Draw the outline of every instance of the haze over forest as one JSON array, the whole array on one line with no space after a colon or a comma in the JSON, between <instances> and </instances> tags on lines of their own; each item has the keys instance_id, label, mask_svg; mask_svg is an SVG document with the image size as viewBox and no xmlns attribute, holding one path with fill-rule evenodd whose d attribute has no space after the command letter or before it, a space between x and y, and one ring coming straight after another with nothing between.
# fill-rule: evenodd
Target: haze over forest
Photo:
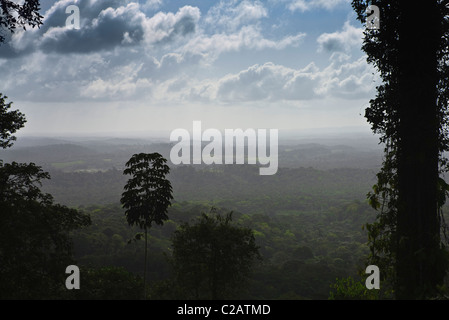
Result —
<instances>
[{"instance_id":1,"label":"haze over forest","mask_svg":"<svg viewBox=\"0 0 449 320\"><path fill-rule=\"evenodd\" d=\"M373 135L333 134L309 135L301 139L279 139L279 171L273 176L259 176L259 165L172 165L169 160L171 171L168 177L173 187L174 202L169 212L170 221L163 226L152 228L149 255L150 287L156 288L158 283L170 276L170 268L164 255L170 251L170 239L177 225L189 221L202 212L208 212L213 206L223 213L233 211L236 223L252 228L264 262L256 268L249 289L242 297L262 299L327 299L336 278L351 276L357 279L359 269L367 252L366 235L361 226L375 217L375 211L368 206L365 196L375 182L375 176L381 164L383 150ZM0 157L5 161L34 162L50 173L52 179L43 181L42 191L51 193L57 203L81 209L90 214L94 225L74 234L75 257L80 264L98 267L122 267L141 276L141 256L133 254L136 245L126 245L126 240L132 238L136 230L127 226L119 200L128 177L123 174L124 164L133 154L158 152L168 159L173 143L160 138L144 139L125 137L40 137L20 136L13 148L0 151Z\"/></svg>"},{"instance_id":2,"label":"haze over forest","mask_svg":"<svg viewBox=\"0 0 449 320\"><path fill-rule=\"evenodd\" d=\"M0 299L121 299L207 300L236 299L267 300L447 298L449 261L446 240L449 186L445 174L445 156L449 150L448 128L449 118L448 63L449 12L446 0L431 1L420 4L435 19L418 30L407 28L421 11L400 1L390 3L355 0L215 0L106 0L31 0L15 2L0 0L0 117ZM365 281L367 264L382 267L382 286L373 291ZM228 148L226 130L249 130L252 136ZM64 268L69 265L80 267L82 288L67 283ZM230 153L236 162L208 164L203 160ZM428 45L415 46L415 30ZM25 19L6 19L10 11Z\"/></svg>"}]
</instances>

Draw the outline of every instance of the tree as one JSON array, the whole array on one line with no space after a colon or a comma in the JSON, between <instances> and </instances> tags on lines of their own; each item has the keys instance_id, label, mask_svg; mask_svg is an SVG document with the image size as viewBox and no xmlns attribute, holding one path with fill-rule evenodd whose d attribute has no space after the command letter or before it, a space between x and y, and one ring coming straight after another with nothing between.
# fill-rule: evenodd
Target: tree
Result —
<instances>
[{"instance_id":1,"label":"tree","mask_svg":"<svg viewBox=\"0 0 449 320\"><path fill-rule=\"evenodd\" d=\"M331 291L329 295L329 300L377 300L379 295L378 290L369 290L366 288L364 280L356 280L351 277L346 278L338 279L337 278L335 283L331 284Z\"/></svg>"},{"instance_id":2,"label":"tree","mask_svg":"<svg viewBox=\"0 0 449 320\"><path fill-rule=\"evenodd\" d=\"M67 299L86 300L137 300L141 295L138 290L142 285L142 278L129 272L124 267L105 267L97 268L81 267L82 279L82 290L71 290L65 293Z\"/></svg>"},{"instance_id":3,"label":"tree","mask_svg":"<svg viewBox=\"0 0 449 320\"><path fill-rule=\"evenodd\" d=\"M17 27L21 27L26 31L26 26L37 27L41 27L43 16L39 15L40 5L40 0L25 0L22 4L7 0L0 0L0 30L5 28L13 34ZM6 96L0 93L0 147L5 148L12 146L11 141L16 141L15 137L11 135L24 126L26 120L24 115L17 110L13 111L7 111L11 106L13 102L5 103ZM0 44L5 42L6 38L0 33Z\"/></svg>"},{"instance_id":4,"label":"tree","mask_svg":"<svg viewBox=\"0 0 449 320\"><path fill-rule=\"evenodd\" d=\"M40 1L36 0L25 0L21 5L18 1L0 0L0 28L6 28L9 32L13 33L19 27L23 28L25 31L27 26L36 27L40 27L42 24L43 15L42 17L39 13L40 7ZM0 43L5 42L5 37L0 33Z\"/></svg>"},{"instance_id":5,"label":"tree","mask_svg":"<svg viewBox=\"0 0 449 320\"><path fill-rule=\"evenodd\" d=\"M422 1L417 5L404 1L369 1L353 0L352 5L362 23L366 21L366 8L371 4L379 6L381 15L379 30L366 30L362 49L367 53L367 60L376 66L384 83L377 87L377 97L371 100L365 115L374 132L381 135L380 140L386 146L383 166L377 175L378 181L368 195L371 205L380 212L375 223L367 225L371 252L370 259L372 264L377 264L393 285L397 299L425 298L436 295L446 273L448 265L447 250L441 238L441 210L449 186L438 176L448 169L448 162L442 153L449 150L448 130L449 67L447 63L449 56L448 46L449 30L447 0ZM425 17L425 23L418 20Z\"/></svg>"},{"instance_id":6,"label":"tree","mask_svg":"<svg viewBox=\"0 0 449 320\"><path fill-rule=\"evenodd\" d=\"M72 243L70 237L71 231L90 224L90 217L73 209L54 203L51 195L42 193L40 189L41 180L50 178L49 174L33 163L21 164L14 162L10 164L4 164L0 159L0 299L58 298L63 288L66 266L74 263L72 256ZM17 27L22 27L25 31L27 26L38 27L42 24L43 17L39 14L39 1L33 0L26 0L19 3L6 0L0 0L0 29L6 28L9 32L13 33ZM0 94L0 147L4 149L12 146L16 138L13 134L18 130L23 127L26 121L25 116L17 110L8 112L13 102L5 103L7 97ZM6 38L0 33L0 43L4 42Z\"/></svg>"},{"instance_id":7,"label":"tree","mask_svg":"<svg viewBox=\"0 0 449 320\"><path fill-rule=\"evenodd\" d=\"M65 268L69 265L74 263L72 255L73 246L70 236L70 232L90 224L90 217L73 209L54 203L51 195L42 193L40 189L43 180L51 178L49 174L33 163L23 164L14 162L5 164L0 159L0 299L8 299L57 298L61 292L65 276ZM5 102L6 96L0 95L0 146L4 149L11 147L16 139L13 135L17 130L23 127L26 121L24 115L17 110L13 111L8 111L12 104Z\"/></svg>"},{"instance_id":8,"label":"tree","mask_svg":"<svg viewBox=\"0 0 449 320\"><path fill-rule=\"evenodd\" d=\"M5 28L13 34L17 27L21 27L26 31L26 26L37 27L41 27L43 16L39 15L40 5L40 0L25 0L22 4L7 0L0 0L0 30ZM24 115L17 110L13 111L7 111L11 106L13 102L5 103L6 96L0 93L0 147L5 148L12 146L11 141L16 141L15 137L11 135L24 126L26 120ZM6 38L0 33L0 44L5 42Z\"/></svg>"},{"instance_id":9,"label":"tree","mask_svg":"<svg viewBox=\"0 0 449 320\"><path fill-rule=\"evenodd\" d=\"M57 298L64 288L65 268L69 265L74 264L72 253L73 248L69 232L90 224L90 217L75 210L54 203L51 195L42 193L39 188L42 179L46 179L50 176L34 163L26 164L19 164L14 162L10 164L4 164L0 162L0 299L34 299Z\"/></svg>"},{"instance_id":10,"label":"tree","mask_svg":"<svg viewBox=\"0 0 449 320\"><path fill-rule=\"evenodd\" d=\"M12 102L7 103L4 101L8 98L1 93L0 94L0 147L4 149L12 146L14 141L16 140L16 137L12 135L18 130L23 127L26 121L25 117L19 110L7 111L12 107Z\"/></svg>"},{"instance_id":11,"label":"tree","mask_svg":"<svg viewBox=\"0 0 449 320\"><path fill-rule=\"evenodd\" d=\"M232 212L225 216L215 215L213 210L209 215L203 213L195 224L184 223L176 230L172 239L172 261L177 285L182 288L181 292L185 292L182 298L205 299L217 299L236 298L251 270L253 260L260 257L253 233L251 229L231 224L232 220Z\"/></svg>"},{"instance_id":12,"label":"tree","mask_svg":"<svg viewBox=\"0 0 449 320\"><path fill-rule=\"evenodd\" d=\"M144 287L144 298L146 298L146 277L147 265L148 229L151 228L153 222L159 225L163 225L164 221L168 220L167 212L173 198L172 193L172 187L170 181L165 178L169 173L170 169L165 158L158 153L149 154L141 153L133 155L126 164L126 168L123 173L126 175L132 175L124 187L125 191L122 194L121 203L126 210L125 213L127 221L130 226L136 225L144 229L145 239Z\"/></svg>"}]
</instances>

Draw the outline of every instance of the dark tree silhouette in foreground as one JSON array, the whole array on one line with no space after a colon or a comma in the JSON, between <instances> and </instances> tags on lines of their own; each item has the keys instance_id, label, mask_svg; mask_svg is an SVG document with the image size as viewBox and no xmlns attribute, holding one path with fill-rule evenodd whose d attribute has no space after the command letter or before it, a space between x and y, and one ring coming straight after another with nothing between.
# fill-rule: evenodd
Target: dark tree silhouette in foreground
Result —
<instances>
[{"instance_id":1,"label":"dark tree silhouette in foreground","mask_svg":"<svg viewBox=\"0 0 449 320\"><path fill-rule=\"evenodd\" d=\"M6 103L7 96L5 96L0 92L0 148L6 148L11 147L16 139L13 135L16 131L23 127L26 122L25 116L18 110L8 110L12 107L12 102Z\"/></svg>"},{"instance_id":2,"label":"dark tree silhouette in foreground","mask_svg":"<svg viewBox=\"0 0 449 320\"><path fill-rule=\"evenodd\" d=\"M54 203L52 196L41 192L40 187L42 179L48 179L49 175L33 163L23 164L13 162L9 164L0 163L0 299L56 299L66 290L64 286L65 270L67 266L75 263L72 254L73 246L70 236L71 231L90 225L90 217L70 208Z\"/></svg>"},{"instance_id":3,"label":"dark tree silhouette in foreground","mask_svg":"<svg viewBox=\"0 0 449 320\"><path fill-rule=\"evenodd\" d=\"M260 258L259 252L255 242L255 238L251 229L232 224L232 212L224 216L212 213L208 215L203 213L195 224L184 223L175 232L172 240L173 252L172 261L175 273L176 283L183 299L222 299L237 298L250 272L255 258Z\"/></svg>"},{"instance_id":4,"label":"dark tree silhouette in foreground","mask_svg":"<svg viewBox=\"0 0 449 320\"><path fill-rule=\"evenodd\" d=\"M128 180L121 198L121 202L126 210L125 213L127 221L129 225L136 225L144 229L145 241L144 292L144 299L146 299L146 284L148 235L148 229L155 223L160 226L168 219L167 212L173 198L172 193L172 187L170 181L166 179L166 175L169 173L170 169L165 160L159 153L154 153L150 154L140 153L132 156L130 160L126 163L125 175L132 175L132 178Z\"/></svg>"},{"instance_id":5,"label":"dark tree silhouette in foreground","mask_svg":"<svg viewBox=\"0 0 449 320\"><path fill-rule=\"evenodd\" d=\"M36 0L26 0L22 3L18 1L0 0L0 29L6 29L13 34L17 28L21 28L25 30L27 26L33 27L40 27L42 24L43 15L42 17L39 13L40 7L40 1ZM0 32L0 43L5 42L5 37Z\"/></svg>"},{"instance_id":6,"label":"dark tree silhouette in foreground","mask_svg":"<svg viewBox=\"0 0 449 320\"><path fill-rule=\"evenodd\" d=\"M49 174L33 163L26 164L13 162L4 164L0 159L0 299L34 299L57 298L63 289L66 267L74 262L72 258L72 243L69 235L71 231L90 224L90 218L74 209L55 204L51 195L42 193L40 189L42 180L50 178ZM12 135L25 124L25 117L18 110L10 111L11 103L5 103L6 98L0 94L0 147L4 149L12 146L12 141L16 138Z\"/></svg>"},{"instance_id":7,"label":"dark tree silhouette in foreground","mask_svg":"<svg viewBox=\"0 0 449 320\"><path fill-rule=\"evenodd\" d=\"M362 24L366 21L366 8L371 4L379 6L381 16L379 30L365 30L363 49L367 54L368 61L376 66L383 80L383 84L377 87L377 97L371 100L365 115L374 132L381 135L380 140L386 146L383 166L377 176L379 181L368 195L371 205L380 211L375 223L367 225L371 250L370 263L376 264L381 268L381 272L393 285L395 297L399 299L417 299L435 296L443 282L448 266L447 250L440 236L443 225L441 208L445 201L448 185L438 175L448 170L447 161L442 152L449 150L448 134L449 64L448 40L449 30L447 1L421 1L417 4L406 1L369 1L353 0L352 4Z\"/></svg>"}]
</instances>

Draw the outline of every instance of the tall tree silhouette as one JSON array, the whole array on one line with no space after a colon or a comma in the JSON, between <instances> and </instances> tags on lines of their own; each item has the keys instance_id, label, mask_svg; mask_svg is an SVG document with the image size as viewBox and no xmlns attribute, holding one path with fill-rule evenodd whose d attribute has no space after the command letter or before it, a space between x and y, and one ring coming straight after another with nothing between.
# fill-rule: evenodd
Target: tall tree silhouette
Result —
<instances>
[{"instance_id":1,"label":"tall tree silhouette","mask_svg":"<svg viewBox=\"0 0 449 320\"><path fill-rule=\"evenodd\" d=\"M165 160L159 153L148 154L142 153L133 155L126 164L126 168L123 173L132 176L124 187L125 191L122 193L121 202L126 210L125 213L127 221L129 225L136 225L143 229L145 234L145 251L144 284L144 299L146 299L146 281L148 246L148 229L151 228L153 222L160 226L168 219L167 212L173 198L172 193L172 187L170 181L166 179L166 175L169 173L170 169Z\"/></svg>"},{"instance_id":2,"label":"tall tree silhouette","mask_svg":"<svg viewBox=\"0 0 449 320\"><path fill-rule=\"evenodd\" d=\"M372 206L380 211L376 222L368 226L372 263L378 264L393 283L396 299L424 298L437 294L438 285L442 284L447 268L447 251L441 239L441 208L445 200L447 185L438 175L447 169L447 161L442 152L449 150L447 130L449 89L448 84L449 68L447 64L449 57L448 47L449 25L445 17L448 13L447 1L422 1L416 4L404 1L367 1L353 0L352 4L360 21L366 22L366 9L371 4L378 5L381 15L379 30L366 30L363 47L368 56L368 61L376 66L383 80L383 84L377 87L377 97L371 100L365 115L374 132L381 135L380 139L385 145L385 156L383 166L378 175L378 181L369 196Z\"/></svg>"}]
</instances>

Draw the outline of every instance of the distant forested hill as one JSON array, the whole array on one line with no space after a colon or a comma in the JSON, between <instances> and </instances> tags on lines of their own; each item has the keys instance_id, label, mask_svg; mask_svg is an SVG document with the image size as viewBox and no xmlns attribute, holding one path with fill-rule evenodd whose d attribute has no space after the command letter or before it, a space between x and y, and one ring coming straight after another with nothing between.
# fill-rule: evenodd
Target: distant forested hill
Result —
<instances>
[{"instance_id":1,"label":"distant forested hill","mask_svg":"<svg viewBox=\"0 0 449 320\"><path fill-rule=\"evenodd\" d=\"M259 165L209 165L173 166L169 179L173 182L175 201L199 201L246 212L271 214L293 210L318 210L344 202L354 200L364 200L366 194L375 182L375 174L381 162L381 152L377 149L370 147L351 146L339 144L329 145L310 143L296 144L291 142L279 146L279 170L274 176L259 176ZM44 190L54 195L57 202L71 206L118 203L127 178L122 173L125 163L133 154L143 152L159 152L169 160L171 144L135 139L64 139L19 139L17 146L9 150L0 151L0 158L7 162L34 162L50 172L52 179L44 183Z\"/></svg>"},{"instance_id":2,"label":"distant forested hill","mask_svg":"<svg viewBox=\"0 0 449 320\"><path fill-rule=\"evenodd\" d=\"M156 298L163 298L157 290L172 273L167 258L171 255L170 238L181 223L215 207L223 213L233 210L236 223L250 227L253 231L263 260L255 266L246 297L253 299L326 299L336 278L355 276L368 251L365 232L361 226L374 219L375 211L366 203L366 193L371 190L381 158L379 150L336 144L331 146L312 143L297 144L291 143L279 147L279 170L274 176L259 175L259 165L172 165L169 177L173 187L174 202L169 211L169 220L161 227L153 227L150 234L149 278ZM53 195L57 203L80 208L92 217L92 225L74 234L75 258L81 266L104 267L122 267L135 274L141 274L143 244L139 242L128 243L138 230L127 225L123 209L119 203L128 176L123 175L124 165L134 153L159 152L169 160L171 145L147 141L115 139L75 141L43 139L23 142L10 150L0 152L0 158L7 162L34 162L50 173L51 179L43 182L42 190Z\"/></svg>"},{"instance_id":3,"label":"distant forested hill","mask_svg":"<svg viewBox=\"0 0 449 320\"><path fill-rule=\"evenodd\" d=\"M142 152L146 153L157 152L161 153L170 162L170 152L173 144L142 140L120 139L66 140L44 139L28 139L24 141L20 138L13 148L6 150L0 150L0 158L7 162L33 162L50 169L57 169L65 172L82 171L88 172L97 171L103 171L114 168L123 169L125 163L133 154ZM313 143L291 143L279 145L279 167L289 168L312 167L318 169L349 168L369 169L380 167L382 153L380 148L368 145L367 147L343 145L342 144L328 145Z\"/></svg>"},{"instance_id":4,"label":"distant forested hill","mask_svg":"<svg viewBox=\"0 0 449 320\"><path fill-rule=\"evenodd\" d=\"M375 172L367 169L342 169L320 170L309 168L280 168L277 174L272 176L260 176L257 166L239 165L232 166L218 166L197 170L192 166L182 166L173 168L169 178L173 186L175 201L192 201L205 202L218 206L249 213L259 213L272 214L292 210L318 211L329 206L334 206L351 200L364 200L366 194L374 183ZM50 170L52 179L45 182L42 189L52 194L57 202L71 206L118 203L127 179L119 170L112 169L104 172L63 172L59 170Z\"/></svg>"}]
</instances>

